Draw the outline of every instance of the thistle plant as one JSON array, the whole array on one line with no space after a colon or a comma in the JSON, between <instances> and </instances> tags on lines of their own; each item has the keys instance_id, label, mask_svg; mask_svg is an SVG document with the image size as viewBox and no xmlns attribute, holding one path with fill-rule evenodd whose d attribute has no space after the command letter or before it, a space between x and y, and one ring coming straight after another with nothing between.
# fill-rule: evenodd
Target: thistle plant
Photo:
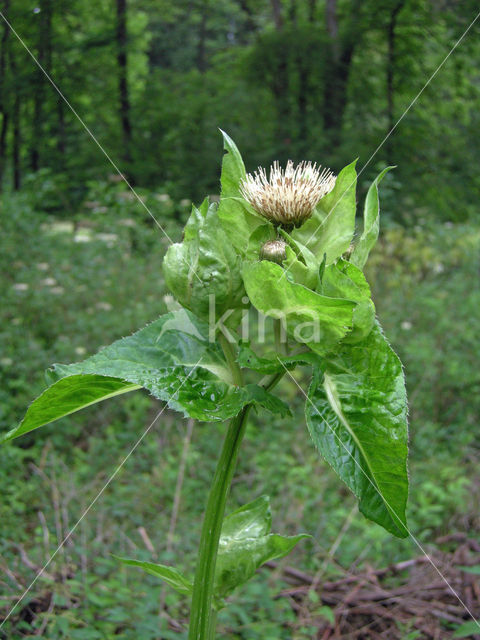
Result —
<instances>
[{"instance_id":1,"label":"thistle plant","mask_svg":"<svg viewBox=\"0 0 480 640\"><path fill-rule=\"evenodd\" d=\"M129 337L119 340L78 364L54 365L47 371L48 389L30 405L21 423L2 438L5 442L102 400L142 388L184 415L204 422L229 421L206 505L196 567L192 575L184 575L171 566L121 557L119 561L144 569L191 598L189 640L210 640L215 637L216 612L227 603L228 595L250 578L264 562L287 555L305 534L288 537L270 533L271 517L268 497L261 496L225 517L225 507L239 451L252 407L288 418L291 409L274 390L284 376L295 385L294 369L301 366L312 372L308 390L298 389L304 395L307 429L320 454L358 498L361 513L396 536L407 537L405 513L408 489L407 466L407 403L402 365L387 341L377 319L368 284L362 270L379 234L379 184L389 167L376 178L366 194L362 227L355 237L356 197L355 161L336 176L309 163L288 164L284 171L275 162L268 177L263 168L247 176L241 156L233 141L224 133L224 154L221 175L221 197L218 204L205 200L199 207L193 206L181 243L171 245L164 258L164 277L179 306ZM260 320L272 318L272 331L252 342L245 334L252 311L258 312Z\"/></svg>"}]
</instances>

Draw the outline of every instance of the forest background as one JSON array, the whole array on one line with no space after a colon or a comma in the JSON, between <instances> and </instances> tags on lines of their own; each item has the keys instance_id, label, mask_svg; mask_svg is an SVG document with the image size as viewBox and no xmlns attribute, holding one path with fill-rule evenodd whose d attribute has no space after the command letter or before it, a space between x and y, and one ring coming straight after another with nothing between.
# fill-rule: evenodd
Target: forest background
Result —
<instances>
[{"instance_id":1,"label":"forest background","mask_svg":"<svg viewBox=\"0 0 480 640\"><path fill-rule=\"evenodd\" d=\"M411 487L409 521L414 536L444 570L453 571L463 597L470 589L474 614L480 617L479 586L459 565L478 565L480 480L478 475L480 252L479 194L480 190L480 25L477 2L449 0L155 0L2 0L0 22L0 430L17 424L30 400L45 387L43 372L51 363L76 361L166 312L168 302L160 266L169 241L151 218L150 211L173 240L178 240L192 203L218 194L222 145L219 126L237 142L249 170L278 161L310 159L337 171L358 156L358 202L362 204L368 185L384 166L397 165L381 184L381 239L367 270L379 316L404 363L410 400ZM204 500L224 427L192 424L166 412L0 631L0 638L186 638L187 602L136 570L118 566L111 553L170 563L192 571ZM386 628L380 611L361 614L326 596L321 584L375 571L424 556L413 540L397 541L358 514L353 500L311 446L301 419L284 420L252 415L229 507L233 508L264 492L272 496L275 531L306 531L315 536L279 567L264 570L233 598L231 607L220 615L221 637L251 639L364 637L413 638L451 638L468 617L455 600L431 592L422 611L386 602ZM156 413L160 403L140 393L63 420L0 450L0 622L97 494ZM289 596L285 563L316 579L314 586ZM302 398L286 380L280 391L301 410ZM383 589L401 589L413 576L400 572ZM433 582L423 564L415 582ZM444 604L435 615L435 597Z\"/></svg>"}]
</instances>

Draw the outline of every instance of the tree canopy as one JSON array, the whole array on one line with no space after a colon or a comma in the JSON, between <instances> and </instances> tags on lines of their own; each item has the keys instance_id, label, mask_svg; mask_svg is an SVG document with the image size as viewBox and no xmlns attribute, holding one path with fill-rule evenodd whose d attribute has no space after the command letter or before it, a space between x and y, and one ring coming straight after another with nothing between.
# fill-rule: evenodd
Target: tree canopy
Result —
<instances>
[{"instance_id":1,"label":"tree canopy","mask_svg":"<svg viewBox=\"0 0 480 640\"><path fill-rule=\"evenodd\" d=\"M253 165L270 163L273 159L314 160L337 171L353 156L358 156L362 189L385 163L399 166L385 178L385 212L405 224L425 215L460 221L474 214L480 179L475 169L480 159L476 136L480 118L477 106L480 86L476 62L480 53L479 24L475 23L377 153L369 159L474 19L479 7L472 1L434 2L430 0L218 0L181 0L174 2L143 0L56 0L40 0L34 5L23 0L2 0L1 11L18 35L0 19L0 180L3 188L20 188L33 172L43 171L57 182L72 205L85 194L85 182L111 174L111 165L20 41L20 37L118 167L138 186L163 186L172 196L196 199L206 191L218 194L217 169L221 141L217 128L230 132Z\"/></svg>"}]
</instances>

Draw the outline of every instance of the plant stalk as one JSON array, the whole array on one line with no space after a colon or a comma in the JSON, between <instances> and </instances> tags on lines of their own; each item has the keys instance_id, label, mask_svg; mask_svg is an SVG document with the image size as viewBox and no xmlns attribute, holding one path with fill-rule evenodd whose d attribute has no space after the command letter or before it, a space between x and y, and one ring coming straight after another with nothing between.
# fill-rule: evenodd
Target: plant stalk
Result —
<instances>
[{"instance_id":1,"label":"plant stalk","mask_svg":"<svg viewBox=\"0 0 480 640\"><path fill-rule=\"evenodd\" d=\"M226 360L232 373L233 381L236 386L243 386L243 376L242 371L238 364L236 360L236 355L232 345L226 337L221 331L218 336L219 338L219 342L221 346Z\"/></svg>"},{"instance_id":2,"label":"plant stalk","mask_svg":"<svg viewBox=\"0 0 480 640\"><path fill-rule=\"evenodd\" d=\"M215 636L215 619L216 613L212 607L215 570L218 548L226 502L232 479L241 442L243 438L246 426L246 421L251 405L246 405L239 414L231 420L226 434L207 502L201 536L193 590L189 631L188 640L213 640Z\"/></svg>"},{"instance_id":3,"label":"plant stalk","mask_svg":"<svg viewBox=\"0 0 480 640\"><path fill-rule=\"evenodd\" d=\"M281 319L274 319L273 321L274 335L275 349L278 355L284 353L282 346L281 338L282 332Z\"/></svg>"}]
</instances>

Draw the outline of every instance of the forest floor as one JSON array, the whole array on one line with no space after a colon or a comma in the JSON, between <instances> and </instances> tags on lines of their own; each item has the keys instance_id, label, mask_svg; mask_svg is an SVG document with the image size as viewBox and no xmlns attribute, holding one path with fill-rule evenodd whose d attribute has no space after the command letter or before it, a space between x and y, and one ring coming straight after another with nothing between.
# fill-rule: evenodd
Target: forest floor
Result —
<instances>
[{"instance_id":1,"label":"forest floor","mask_svg":"<svg viewBox=\"0 0 480 640\"><path fill-rule=\"evenodd\" d=\"M480 489L478 461L480 290L478 283L480 232L478 225L439 224L406 229L387 221L367 267L379 319L405 366L410 403L410 493L408 519L410 530L445 579L433 568L413 539L397 540L358 513L355 500L320 458L310 442L303 418L303 403L295 387L284 380L277 391L292 407L296 418L288 421L251 413L229 504L231 510L264 493L271 497L274 531L291 535L302 532L312 534L283 562L263 570L236 593L218 618L221 640L376 640L445 639L476 636L465 607L480 618ZM204 502L223 434L223 425L197 425L189 437L187 422L167 411L95 506L0 631L1 640L39 637L48 640L185 640L189 600L165 589L154 577L118 564L113 554L172 564L189 574L193 571ZM45 388L43 372L52 362L79 361L105 344L132 332L166 311L161 266L166 244L146 220L135 218L120 185L97 184L73 222L39 211L34 192L3 199L6 212L0 250L0 296L0 427L4 432L18 422L32 398ZM0 449L0 621L4 617L96 495L161 405L146 394L128 394L57 422ZM151 193L149 197L166 208L163 215L170 237L179 238L188 208ZM308 372L299 369L299 382L308 385ZM186 462L180 483L179 460Z\"/></svg>"},{"instance_id":2,"label":"forest floor","mask_svg":"<svg viewBox=\"0 0 480 640\"><path fill-rule=\"evenodd\" d=\"M455 544L455 551L423 555L379 569L367 567L360 571L353 569L340 578L321 582L318 575L310 574L283 563L269 562L265 567L289 584L275 598L287 600L296 618L296 626L307 626L316 633L310 637L320 640L402 640L410 639L441 640L453 637L452 633L444 628L446 620L467 632L454 637L480 638L480 632L475 634L475 624L467 611L478 619L480 615L480 565L480 544L475 540L456 535L438 540L439 545ZM29 624L44 613L51 615L55 612L54 590L43 589L41 593L19 608L14 617L16 623ZM172 632L182 632L188 621L169 617L168 622ZM19 553L29 568L37 571L41 568L34 566L23 548L19 545ZM53 581L63 581L73 577L73 573L47 577Z\"/></svg>"},{"instance_id":3,"label":"forest floor","mask_svg":"<svg viewBox=\"0 0 480 640\"><path fill-rule=\"evenodd\" d=\"M288 566L282 568L284 577L292 586L282 591L278 597L287 597L299 617L304 617L310 626L318 626L317 638L324 640L375 640L380 639L403 640L407 637L437 640L451 637L451 633L445 630L444 621L448 620L460 627L473 620L468 614L467 609L478 619L480 615L480 580L472 571L479 574L480 546L476 540L469 540L464 536L450 536L437 541L442 544L453 541L461 544L451 553L437 551L430 555L424 555L380 569L369 567L359 572L349 572L340 579L316 584L315 577ZM331 620L309 613L312 589L318 596L318 602L332 609L333 616ZM480 625L477 634L469 633L468 637L480 638ZM272 570L276 568L274 563L270 563ZM472 632L474 623L468 625ZM411 635L406 636L407 629Z\"/></svg>"}]
</instances>

